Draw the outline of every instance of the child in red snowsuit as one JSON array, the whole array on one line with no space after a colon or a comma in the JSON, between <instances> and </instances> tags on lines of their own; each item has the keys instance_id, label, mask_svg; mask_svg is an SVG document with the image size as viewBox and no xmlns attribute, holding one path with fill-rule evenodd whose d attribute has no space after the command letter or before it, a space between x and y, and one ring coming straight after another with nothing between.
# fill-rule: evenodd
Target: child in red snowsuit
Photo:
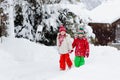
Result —
<instances>
[{"instance_id":1,"label":"child in red snowsuit","mask_svg":"<svg viewBox=\"0 0 120 80\"><path fill-rule=\"evenodd\" d=\"M75 56L74 63L76 67L79 67L85 64L84 56L85 57L89 57L89 44L87 40L87 38L85 38L84 33L84 32L83 28L80 28L80 29L77 33L78 36L75 38L72 44L72 47L75 48Z\"/></svg>"},{"instance_id":2,"label":"child in red snowsuit","mask_svg":"<svg viewBox=\"0 0 120 80\"><path fill-rule=\"evenodd\" d=\"M66 69L66 65L67 63L69 69L70 68L72 67L72 62L69 56L69 53L72 49L72 42L69 40L71 39L70 35L66 33L66 30L64 26L60 26L58 35L57 36L57 45L60 56L60 61L59 59L60 66L60 70L65 70Z\"/></svg>"}]
</instances>

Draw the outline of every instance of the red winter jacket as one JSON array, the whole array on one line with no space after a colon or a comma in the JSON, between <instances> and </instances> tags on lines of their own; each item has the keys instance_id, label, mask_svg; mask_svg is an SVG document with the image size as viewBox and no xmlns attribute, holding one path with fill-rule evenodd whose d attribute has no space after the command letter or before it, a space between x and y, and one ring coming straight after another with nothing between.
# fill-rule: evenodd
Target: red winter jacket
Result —
<instances>
[{"instance_id":1,"label":"red winter jacket","mask_svg":"<svg viewBox=\"0 0 120 80\"><path fill-rule=\"evenodd\" d=\"M82 38L75 38L72 44L73 49L75 46L75 56L81 56L85 57L87 53L88 55L89 53L89 44L86 38L84 37Z\"/></svg>"}]
</instances>

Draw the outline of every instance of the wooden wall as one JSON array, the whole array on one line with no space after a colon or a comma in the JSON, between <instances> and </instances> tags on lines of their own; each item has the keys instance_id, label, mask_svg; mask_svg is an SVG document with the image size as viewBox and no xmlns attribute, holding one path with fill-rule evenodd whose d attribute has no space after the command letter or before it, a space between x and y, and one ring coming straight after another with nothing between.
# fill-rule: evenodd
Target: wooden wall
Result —
<instances>
[{"instance_id":1,"label":"wooden wall","mask_svg":"<svg viewBox=\"0 0 120 80\"><path fill-rule=\"evenodd\" d=\"M120 43L120 19L119 19L113 23L112 22L112 26L116 28L116 30L115 35L116 33L115 41L116 43Z\"/></svg>"},{"instance_id":2,"label":"wooden wall","mask_svg":"<svg viewBox=\"0 0 120 80\"><path fill-rule=\"evenodd\" d=\"M97 45L107 45L107 44L115 41L115 27L110 24L106 23L89 23L89 24L92 28L93 30L93 34L94 32L96 36L95 43Z\"/></svg>"}]
</instances>

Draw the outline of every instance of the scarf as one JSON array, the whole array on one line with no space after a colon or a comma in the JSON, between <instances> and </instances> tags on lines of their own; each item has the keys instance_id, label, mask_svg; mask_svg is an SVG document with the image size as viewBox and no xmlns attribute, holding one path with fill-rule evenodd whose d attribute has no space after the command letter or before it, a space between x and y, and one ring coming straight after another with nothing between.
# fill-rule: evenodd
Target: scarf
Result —
<instances>
[{"instance_id":1,"label":"scarf","mask_svg":"<svg viewBox=\"0 0 120 80\"><path fill-rule=\"evenodd\" d=\"M63 41L66 36L66 34L64 35L59 34L58 41L59 39L59 48L61 46Z\"/></svg>"}]
</instances>

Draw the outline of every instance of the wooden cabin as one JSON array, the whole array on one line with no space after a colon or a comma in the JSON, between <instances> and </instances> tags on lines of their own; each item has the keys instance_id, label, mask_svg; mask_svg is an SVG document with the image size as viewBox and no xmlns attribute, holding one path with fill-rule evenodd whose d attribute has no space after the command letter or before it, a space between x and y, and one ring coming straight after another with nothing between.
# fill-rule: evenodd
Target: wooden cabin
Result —
<instances>
[{"instance_id":1,"label":"wooden cabin","mask_svg":"<svg viewBox=\"0 0 120 80\"><path fill-rule=\"evenodd\" d=\"M89 24L92 28L93 30L93 34L94 32L96 36L95 40L95 44L98 45L107 45L111 43L111 44L114 43L120 43L120 11L118 6L120 6L120 3L119 3L115 1L116 2L107 2L103 4L102 4L96 8L91 11L90 13L90 17L91 21L90 20Z\"/></svg>"},{"instance_id":2,"label":"wooden cabin","mask_svg":"<svg viewBox=\"0 0 120 80\"><path fill-rule=\"evenodd\" d=\"M120 19L118 19L118 20L112 23L113 24L107 23L89 23L89 24L92 28L93 29L93 33L96 35L95 44L97 45L101 44L99 45L107 45L109 43L120 43Z\"/></svg>"}]
</instances>

